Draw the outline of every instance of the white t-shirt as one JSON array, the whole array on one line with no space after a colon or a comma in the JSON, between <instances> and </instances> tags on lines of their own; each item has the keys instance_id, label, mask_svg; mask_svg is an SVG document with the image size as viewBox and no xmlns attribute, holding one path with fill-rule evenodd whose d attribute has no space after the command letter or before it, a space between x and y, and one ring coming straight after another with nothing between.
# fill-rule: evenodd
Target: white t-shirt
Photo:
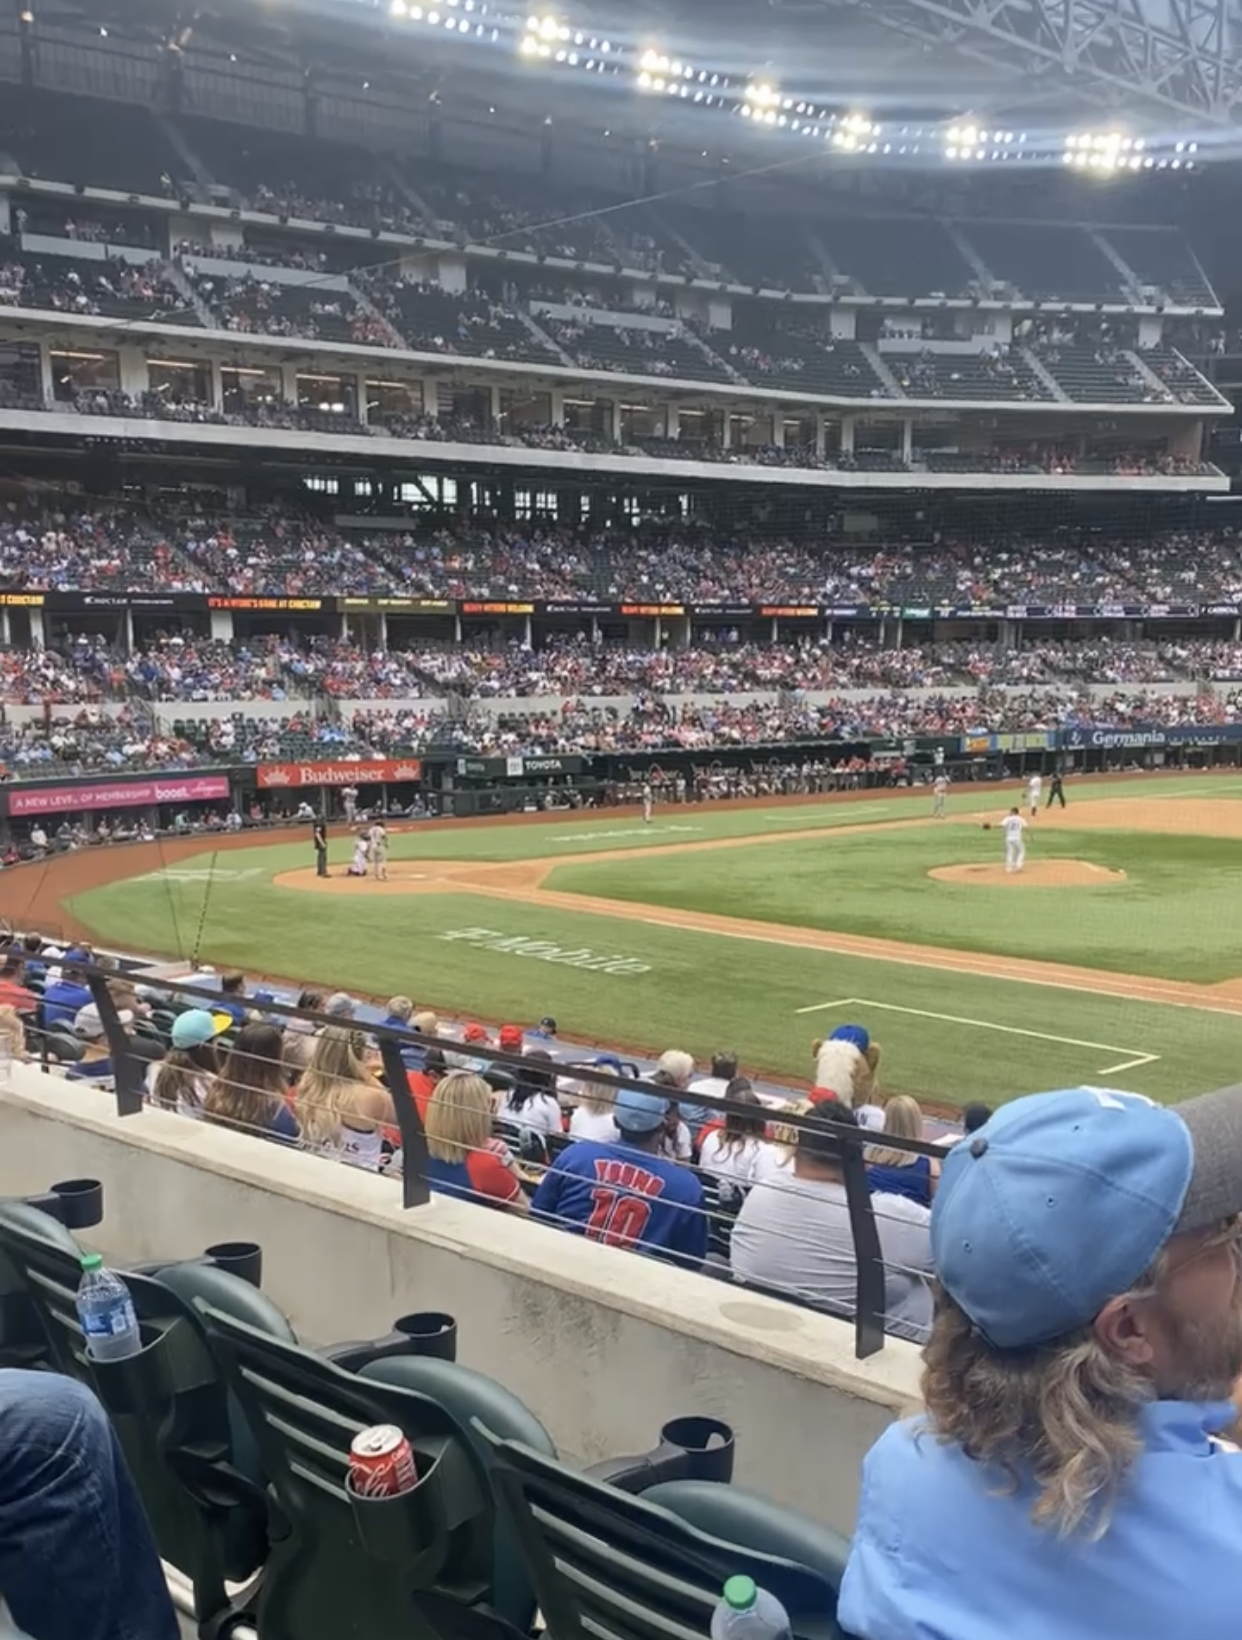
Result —
<instances>
[{"instance_id":1,"label":"white t-shirt","mask_svg":"<svg viewBox=\"0 0 1242 1640\"><path fill-rule=\"evenodd\" d=\"M368 1131L343 1126L337 1141L315 1148L317 1153L352 1166L375 1172L379 1171L383 1154L382 1145L382 1135L379 1129Z\"/></svg>"},{"instance_id":2,"label":"white t-shirt","mask_svg":"<svg viewBox=\"0 0 1242 1640\"><path fill-rule=\"evenodd\" d=\"M667 1158L680 1162L691 1162L693 1155L693 1143L689 1128L685 1122L679 1120L674 1136L665 1135L661 1144L661 1151Z\"/></svg>"},{"instance_id":3,"label":"white t-shirt","mask_svg":"<svg viewBox=\"0 0 1242 1640\"><path fill-rule=\"evenodd\" d=\"M1031 796L1035 797L1039 795L1042 787L1042 777L1038 775L1034 775L1029 778L1028 785L1028 790Z\"/></svg>"},{"instance_id":4,"label":"white t-shirt","mask_svg":"<svg viewBox=\"0 0 1242 1640\"><path fill-rule=\"evenodd\" d=\"M561 1108L556 1097L550 1094L535 1094L530 1097L517 1109L512 1103L511 1094L505 1093L498 1107L498 1113L503 1119L513 1122L521 1128L543 1133L560 1133L562 1129Z\"/></svg>"},{"instance_id":5,"label":"white t-shirt","mask_svg":"<svg viewBox=\"0 0 1242 1640\"><path fill-rule=\"evenodd\" d=\"M1020 842L1027 823L1020 815L1007 815L1002 823L1002 828L1007 843L1015 843Z\"/></svg>"},{"instance_id":6,"label":"white t-shirt","mask_svg":"<svg viewBox=\"0 0 1242 1640\"><path fill-rule=\"evenodd\" d=\"M865 1104L854 1109L854 1114L859 1126L872 1131L882 1131L884 1126L884 1112L882 1107L872 1104Z\"/></svg>"},{"instance_id":7,"label":"white t-shirt","mask_svg":"<svg viewBox=\"0 0 1242 1640\"><path fill-rule=\"evenodd\" d=\"M178 1114L201 1119L204 1104L213 1079L204 1072L193 1079L187 1088L184 1084L179 1088L176 1109ZM154 1104L156 1083L161 1067L161 1062L157 1061L149 1065L146 1075L146 1088L148 1100Z\"/></svg>"},{"instance_id":8,"label":"white t-shirt","mask_svg":"<svg viewBox=\"0 0 1242 1640\"><path fill-rule=\"evenodd\" d=\"M724 1134L713 1130L703 1141L700 1152L700 1168L720 1179L729 1179L749 1185L756 1180L763 1164L763 1153L773 1151L771 1146L756 1138L748 1138L728 1149Z\"/></svg>"},{"instance_id":9,"label":"white t-shirt","mask_svg":"<svg viewBox=\"0 0 1242 1640\"><path fill-rule=\"evenodd\" d=\"M590 1110L580 1106L573 1111L570 1120L569 1131L571 1136L576 1139L615 1143L620 1137L611 1110L600 1111Z\"/></svg>"}]
</instances>

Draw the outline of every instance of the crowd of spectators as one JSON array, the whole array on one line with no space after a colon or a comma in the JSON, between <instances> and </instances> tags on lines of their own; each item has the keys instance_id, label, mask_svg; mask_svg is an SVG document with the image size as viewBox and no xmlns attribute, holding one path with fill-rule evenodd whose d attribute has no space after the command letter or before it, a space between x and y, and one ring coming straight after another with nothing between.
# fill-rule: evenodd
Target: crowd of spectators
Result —
<instances>
[{"instance_id":1,"label":"crowd of spectators","mask_svg":"<svg viewBox=\"0 0 1242 1640\"><path fill-rule=\"evenodd\" d=\"M118 701L132 695L154 703L243 701L296 702L318 695L349 701L467 698L476 702L556 695L574 703L577 715L595 698L779 693L799 712L807 709L798 695L849 692L891 712L894 696L952 688L962 694L961 711L975 713L981 692L1062 686L1067 702L1082 685L1212 684L1242 680L1242 644L1194 638L1145 644L1106 639L1032 642L1018 649L968 642L882 646L874 633L769 643L748 642L727 631L684 648L645 648L581 636L552 638L535 649L519 642L497 647L440 642L384 650L321 635L299 640L271 636L223 642L189 632L162 633L125 653L99 637L80 636L59 648L0 649L0 702L17 705ZM401 721L397 737L409 744L439 719L433 706ZM388 716L366 717L368 742L381 732L386 747L396 743ZM1182 712L1204 710L1183 698ZM1165 710L1151 694L1150 711Z\"/></svg>"},{"instance_id":2,"label":"crowd of spectators","mask_svg":"<svg viewBox=\"0 0 1242 1640\"><path fill-rule=\"evenodd\" d=\"M267 595L332 594L603 600L701 605L769 602L869 607L1045 607L1215 603L1242 600L1242 540L1232 528L1171 530L1147 537L1061 529L991 540L944 537L933 544L837 540L799 541L693 523L660 533L575 530L549 523L350 533L294 508L278 506L232 515L146 513L116 501L32 496L0 502L0 584L8 588L253 593Z\"/></svg>"}]
</instances>

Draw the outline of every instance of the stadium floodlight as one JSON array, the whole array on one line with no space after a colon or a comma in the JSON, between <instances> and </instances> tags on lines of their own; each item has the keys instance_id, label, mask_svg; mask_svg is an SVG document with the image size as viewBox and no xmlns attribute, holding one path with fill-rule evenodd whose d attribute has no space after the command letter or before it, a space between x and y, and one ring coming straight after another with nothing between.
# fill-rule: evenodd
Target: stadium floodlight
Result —
<instances>
[{"instance_id":1,"label":"stadium floodlight","mask_svg":"<svg viewBox=\"0 0 1242 1640\"><path fill-rule=\"evenodd\" d=\"M552 60L560 50L562 54L558 60L566 61L567 45L571 37L571 31L567 24L553 14L543 14L533 14L527 17L524 30L520 37L518 48L519 54L528 59Z\"/></svg>"},{"instance_id":2,"label":"stadium floodlight","mask_svg":"<svg viewBox=\"0 0 1242 1640\"><path fill-rule=\"evenodd\" d=\"M743 94L744 104L749 105L752 110L757 109L775 111L781 102L780 90L769 80L751 80L746 86Z\"/></svg>"}]
</instances>

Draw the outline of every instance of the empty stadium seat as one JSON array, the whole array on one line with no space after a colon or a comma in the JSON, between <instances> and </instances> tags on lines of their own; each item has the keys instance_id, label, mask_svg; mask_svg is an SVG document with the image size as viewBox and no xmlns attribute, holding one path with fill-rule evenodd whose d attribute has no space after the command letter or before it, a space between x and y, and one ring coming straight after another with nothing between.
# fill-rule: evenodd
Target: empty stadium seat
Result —
<instances>
[{"instance_id":1,"label":"empty stadium seat","mask_svg":"<svg viewBox=\"0 0 1242 1640\"><path fill-rule=\"evenodd\" d=\"M798 1640L841 1640L834 1613L846 1547L838 1535L807 1520L755 1495L735 1491L731 1505L712 1506L709 1482L674 1482L639 1498L605 1485L515 1441L498 1441L494 1482L518 1532L549 1634L566 1640L702 1640L724 1583L732 1575L748 1575L782 1600Z\"/></svg>"}]
</instances>

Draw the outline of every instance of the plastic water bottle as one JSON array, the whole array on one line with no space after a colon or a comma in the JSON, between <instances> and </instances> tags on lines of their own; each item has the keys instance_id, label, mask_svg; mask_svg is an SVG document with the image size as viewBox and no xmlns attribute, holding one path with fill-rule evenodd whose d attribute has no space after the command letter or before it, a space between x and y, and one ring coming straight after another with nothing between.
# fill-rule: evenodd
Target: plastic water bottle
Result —
<instances>
[{"instance_id":1,"label":"plastic water bottle","mask_svg":"<svg viewBox=\"0 0 1242 1640\"><path fill-rule=\"evenodd\" d=\"M728 1579L724 1586L722 1597L713 1610L710 1628L711 1640L791 1640L791 1624L787 1613L778 1599L747 1576L739 1575Z\"/></svg>"},{"instance_id":2,"label":"plastic water bottle","mask_svg":"<svg viewBox=\"0 0 1242 1640\"><path fill-rule=\"evenodd\" d=\"M104 1267L102 1256L90 1253L81 1259L82 1276L76 1299L77 1314L86 1340L88 1356L98 1361L114 1361L137 1354L142 1348L140 1331L129 1289L116 1273Z\"/></svg>"}]
</instances>

